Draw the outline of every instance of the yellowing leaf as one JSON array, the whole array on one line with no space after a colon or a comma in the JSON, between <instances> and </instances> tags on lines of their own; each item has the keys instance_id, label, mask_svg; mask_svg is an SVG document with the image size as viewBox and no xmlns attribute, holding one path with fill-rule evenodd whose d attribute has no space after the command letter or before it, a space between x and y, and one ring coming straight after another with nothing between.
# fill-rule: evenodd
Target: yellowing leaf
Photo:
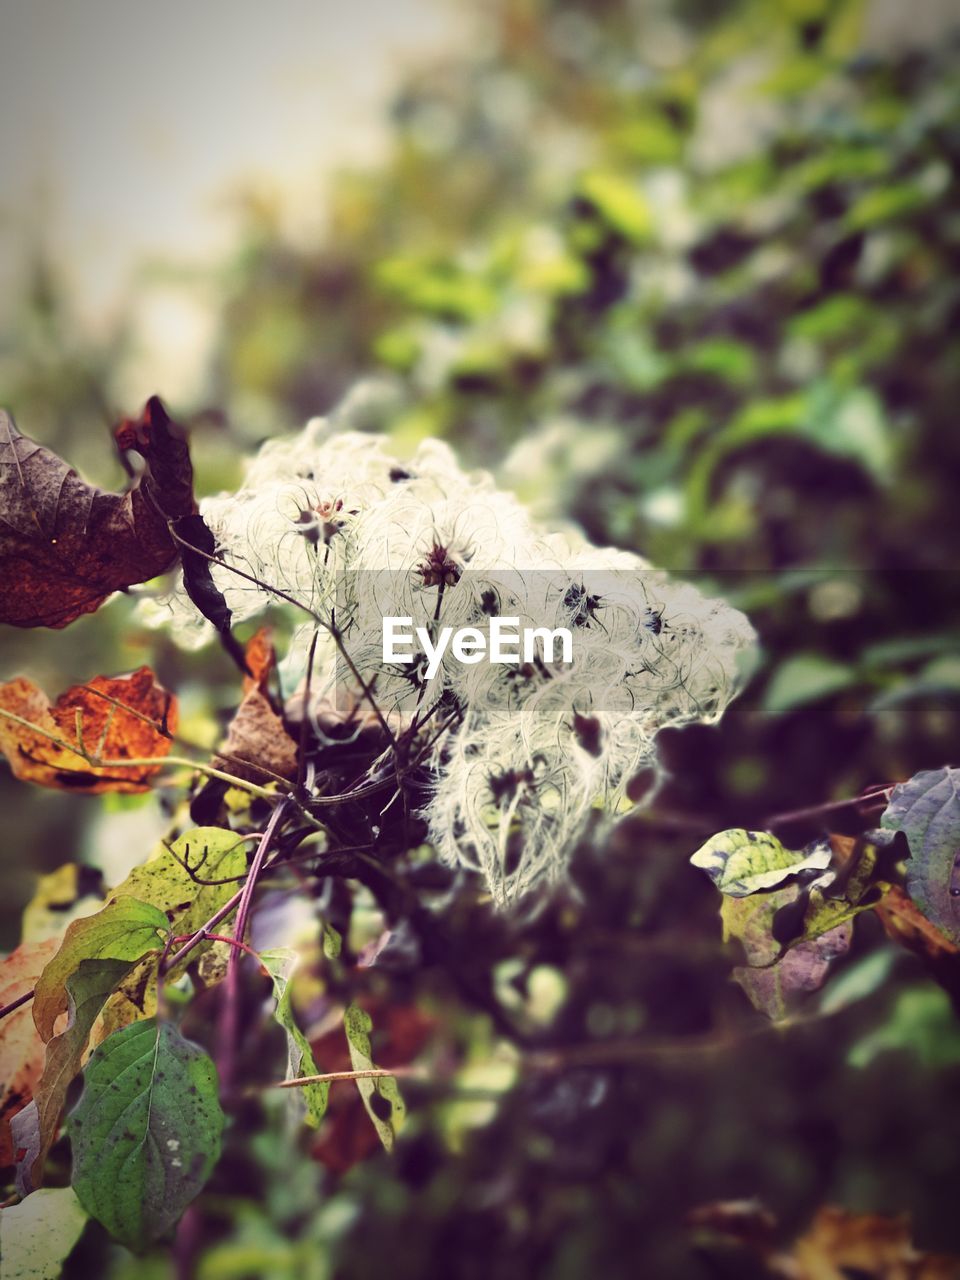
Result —
<instances>
[{"instance_id":1,"label":"yellowing leaf","mask_svg":"<svg viewBox=\"0 0 960 1280\"><path fill-rule=\"evenodd\" d=\"M74 922L68 928L59 950L44 969L37 983L33 1007L34 1020L42 1038L48 1042L53 1035L57 1018L68 1010L66 982L84 960L107 959L134 962L148 951L160 948L168 922L164 913L153 906L128 897L113 899L98 913Z\"/></svg>"},{"instance_id":2,"label":"yellowing leaf","mask_svg":"<svg viewBox=\"0 0 960 1280\"><path fill-rule=\"evenodd\" d=\"M56 1137L69 1086L79 1072L93 1023L107 999L135 962L122 959L83 959L67 977L65 983L68 1006L67 1024L46 1046L42 1076L36 1085L34 1101L14 1119L12 1130L18 1145L26 1152L18 1163L17 1184L21 1194L29 1194L40 1182L46 1157Z\"/></svg>"},{"instance_id":3,"label":"yellowing leaf","mask_svg":"<svg viewBox=\"0 0 960 1280\"><path fill-rule=\"evenodd\" d=\"M0 1210L0 1280L58 1280L64 1262L76 1245L88 1218L71 1187L39 1190L20 1203Z\"/></svg>"},{"instance_id":4,"label":"yellowing leaf","mask_svg":"<svg viewBox=\"0 0 960 1280\"><path fill-rule=\"evenodd\" d=\"M360 1078L356 1081L359 1092L372 1122L385 1148L390 1151L405 1119L405 1106L394 1076ZM371 1054L369 1034L372 1028L372 1018L356 1004L352 1004L344 1013L344 1029L348 1040L352 1065L355 1071L369 1071L375 1069Z\"/></svg>"},{"instance_id":5,"label":"yellowing leaf","mask_svg":"<svg viewBox=\"0 0 960 1280\"><path fill-rule=\"evenodd\" d=\"M714 835L690 859L692 865L707 872L719 890L728 896L741 897L773 888L802 871L823 871L830 865L831 849L827 844L815 844L800 852L788 850L775 836L765 832L750 832L740 829L731 829Z\"/></svg>"},{"instance_id":6,"label":"yellowing leaf","mask_svg":"<svg viewBox=\"0 0 960 1280\"><path fill-rule=\"evenodd\" d=\"M295 951L284 948L260 952L260 960L269 972L273 981L276 1001L275 1018L286 1031L288 1040L288 1066L286 1080L320 1073L309 1042L297 1023L291 1003L290 980L300 959ZM303 1086L295 1091L289 1091L293 1097L292 1105L305 1108L307 1123L312 1127L318 1127L326 1110L330 1086L329 1081Z\"/></svg>"}]
</instances>

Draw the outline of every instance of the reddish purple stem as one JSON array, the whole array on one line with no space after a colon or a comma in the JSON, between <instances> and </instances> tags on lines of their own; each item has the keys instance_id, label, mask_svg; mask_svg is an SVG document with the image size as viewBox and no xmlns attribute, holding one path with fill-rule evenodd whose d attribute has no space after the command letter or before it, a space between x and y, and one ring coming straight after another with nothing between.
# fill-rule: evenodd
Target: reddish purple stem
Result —
<instances>
[{"instance_id":1,"label":"reddish purple stem","mask_svg":"<svg viewBox=\"0 0 960 1280\"><path fill-rule=\"evenodd\" d=\"M240 976L241 946L231 947L228 959L219 1027L218 1071L222 1093L228 1096L233 1089L239 1033L240 1005ZM235 942L243 944L257 882L263 867L276 831L286 810L286 801L282 800L275 808L255 852L247 877L239 894L236 919L232 935Z\"/></svg>"}]
</instances>

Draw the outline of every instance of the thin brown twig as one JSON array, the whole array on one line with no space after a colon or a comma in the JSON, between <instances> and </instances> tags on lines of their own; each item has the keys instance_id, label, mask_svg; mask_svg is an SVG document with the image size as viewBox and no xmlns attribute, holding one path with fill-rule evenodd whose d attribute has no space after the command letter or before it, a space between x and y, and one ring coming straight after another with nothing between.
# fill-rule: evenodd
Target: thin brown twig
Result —
<instances>
[{"instance_id":1,"label":"thin brown twig","mask_svg":"<svg viewBox=\"0 0 960 1280\"><path fill-rule=\"evenodd\" d=\"M319 629L314 629L309 649L302 706L302 718L300 727L297 780L297 790L302 791L306 774L306 752L309 723L310 696L316 649L319 633Z\"/></svg>"},{"instance_id":2,"label":"thin brown twig","mask_svg":"<svg viewBox=\"0 0 960 1280\"><path fill-rule=\"evenodd\" d=\"M430 1078L425 1069L409 1066L392 1068L375 1068L355 1071L351 1070L324 1073L268 1083L267 1088L286 1089L316 1084L379 1078Z\"/></svg>"},{"instance_id":3,"label":"thin brown twig","mask_svg":"<svg viewBox=\"0 0 960 1280\"><path fill-rule=\"evenodd\" d=\"M35 990L31 989L0 1009L0 1019L4 1018L23 1006L34 998Z\"/></svg>"},{"instance_id":4,"label":"thin brown twig","mask_svg":"<svg viewBox=\"0 0 960 1280\"><path fill-rule=\"evenodd\" d=\"M767 827L782 826L788 823L810 819L842 809L864 805L876 807L882 800L888 802L893 788L896 784L891 783L883 787L878 787L858 796L835 801L830 801L773 815L766 819Z\"/></svg>"},{"instance_id":5,"label":"thin brown twig","mask_svg":"<svg viewBox=\"0 0 960 1280\"><path fill-rule=\"evenodd\" d=\"M748 1040L784 1033L788 1030L817 1020L817 1016L799 1016L779 1022L760 1021L737 1031L724 1029L697 1036L597 1041L525 1052L517 1060L518 1068L524 1072L552 1074L587 1067L624 1066L660 1061L702 1060L715 1053L733 1050ZM282 1089L321 1083L381 1077L410 1078L429 1081L435 1078L426 1068L413 1066L355 1071L332 1072L272 1082L266 1088Z\"/></svg>"},{"instance_id":6,"label":"thin brown twig","mask_svg":"<svg viewBox=\"0 0 960 1280\"><path fill-rule=\"evenodd\" d=\"M208 855L207 845L201 860L195 868L190 866L188 852L182 859L175 849L173 841L164 838L161 842L173 859L186 873L193 882L206 887L223 885L233 883L240 883L246 879L246 871L238 875L221 878L203 878L197 874L197 868L202 867ZM223 857L232 852L239 846L251 840L260 840L263 833L258 831L238 836L234 844L223 851ZM189 851L189 842L186 847Z\"/></svg>"},{"instance_id":7,"label":"thin brown twig","mask_svg":"<svg viewBox=\"0 0 960 1280\"><path fill-rule=\"evenodd\" d=\"M16 723L51 742L62 750L76 756L93 769L153 768L178 767L190 769L218 779L268 801L275 801L277 797L275 793L214 767L182 757L171 756L121 759L117 760L105 759L84 752L57 735L4 708L0 708L0 716ZM40 760L49 767L55 767L51 762Z\"/></svg>"},{"instance_id":8,"label":"thin brown twig","mask_svg":"<svg viewBox=\"0 0 960 1280\"><path fill-rule=\"evenodd\" d=\"M243 889L239 890L209 918L207 922L192 934L189 939L178 951L168 958L163 968L164 972L174 969L199 945L205 941L211 931L235 910L241 900Z\"/></svg>"},{"instance_id":9,"label":"thin brown twig","mask_svg":"<svg viewBox=\"0 0 960 1280\"><path fill-rule=\"evenodd\" d=\"M220 556L210 554L195 546L174 530L171 525L171 534L178 543L205 559L255 584L262 590L274 595L304 612L329 633L376 717L395 754L397 750L395 737L370 689L364 680L344 644L342 634L334 621L328 621L320 614L285 591L229 563Z\"/></svg>"},{"instance_id":10,"label":"thin brown twig","mask_svg":"<svg viewBox=\"0 0 960 1280\"><path fill-rule=\"evenodd\" d=\"M215 757L228 763L240 764L248 768L253 768L265 777L277 782L288 784L288 779L256 761L248 760L226 751L204 746L169 730L166 723L166 716L163 724L159 724L149 716L135 708L127 705L89 684L81 684L79 687L111 704L118 709L128 713L149 726L159 735L174 743L191 750L200 751L213 750ZM78 708L78 714L82 716L82 710ZM85 750L80 754L87 754Z\"/></svg>"}]
</instances>

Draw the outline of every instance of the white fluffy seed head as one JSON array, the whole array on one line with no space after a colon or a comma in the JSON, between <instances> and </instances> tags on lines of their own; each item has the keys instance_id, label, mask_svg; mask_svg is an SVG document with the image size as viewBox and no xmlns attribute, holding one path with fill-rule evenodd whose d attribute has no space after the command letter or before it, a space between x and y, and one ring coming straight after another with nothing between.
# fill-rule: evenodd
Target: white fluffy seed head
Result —
<instances>
[{"instance_id":1,"label":"white fluffy seed head","mask_svg":"<svg viewBox=\"0 0 960 1280\"><path fill-rule=\"evenodd\" d=\"M288 706L302 714L314 623L269 588L278 589L327 621L334 615L351 659L395 732L425 720L421 740L432 783L425 813L431 840L444 861L479 870L497 903L505 903L564 873L572 849L592 816L609 823L625 809L630 781L645 770L657 775L655 736L664 726L716 721L739 688L755 637L744 615L622 550L596 548L576 534L545 532L511 495L498 491L489 474L463 472L447 444L426 440L408 463L388 455L382 438L335 430L315 419L295 438L266 443L250 464L240 491L203 500L200 507L223 563L211 571L238 623L274 606L290 613L296 628L279 668ZM567 627L573 635L573 661L510 665L460 663L448 652L434 678L422 688L409 666L383 666L383 616L410 616L414 625L489 628L490 615L519 618L521 626ZM312 661L309 715L321 739L340 718L362 727L374 718L328 632L321 629ZM213 629L197 613L180 583L169 596L140 605L146 621L169 629L188 648L212 639ZM240 578L232 569L241 569L265 585Z\"/></svg>"}]
</instances>

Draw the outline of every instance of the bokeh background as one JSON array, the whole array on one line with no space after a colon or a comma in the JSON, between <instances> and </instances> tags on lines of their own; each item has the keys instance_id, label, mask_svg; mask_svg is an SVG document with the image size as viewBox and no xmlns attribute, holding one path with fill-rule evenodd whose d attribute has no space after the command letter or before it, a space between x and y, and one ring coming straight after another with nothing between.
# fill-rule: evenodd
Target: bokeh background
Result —
<instances>
[{"instance_id":1,"label":"bokeh background","mask_svg":"<svg viewBox=\"0 0 960 1280\"><path fill-rule=\"evenodd\" d=\"M414 1119L396 1157L338 1158L277 1137L275 1116L255 1114L214 1189L219 1218L201 1258L201 1278L709 1276L682 1223L693 1204L761 1194L791 1234L822 1204L910 1214L923 1247L959 1250L960 1040L949 999L912 956L890 950L873 919L861 922L849 966L867 965L844 1016L765 1036L730 978L711 887L686 861L706 835L958 761L960 380L960 72L957 5L930 0L510 0L170 5L4 1L0 9L0 398L22 428L109 488L122 483L108 429L155 391L190 428L201 493L236 485L244 452L320 413L391 437L398 450L439 434L553 520L574 520L598 541L630 548L725 595L749 613L763 642L753 683L718 728L663 733L670 780L651 813L626 820L609 848L581 850L573 874L583 896L561 895L534 919L463 910L450 926L517 1015L571 1043L721 1036L722 1051L586 1066L546 1080L517 1077L483 1014L458 1006L434 969L400 945L370 981L415 1043L422 1018L439 1018L472 1072L473 1102L408 1091ZM2 774L0 946L13 947L38 875L80 859L116 878L164 829L158 801L35 794ZM229 663L217 651L188 656L141 626L124 598L61 633L3 632L0 676L27 672L53 693L76 681L150 661L181 697L194 734L212 733L238 696ZM92 1233L67 1275L168 1276L163 1254L132 1266Z\"/></svg>"}]
</instances>

